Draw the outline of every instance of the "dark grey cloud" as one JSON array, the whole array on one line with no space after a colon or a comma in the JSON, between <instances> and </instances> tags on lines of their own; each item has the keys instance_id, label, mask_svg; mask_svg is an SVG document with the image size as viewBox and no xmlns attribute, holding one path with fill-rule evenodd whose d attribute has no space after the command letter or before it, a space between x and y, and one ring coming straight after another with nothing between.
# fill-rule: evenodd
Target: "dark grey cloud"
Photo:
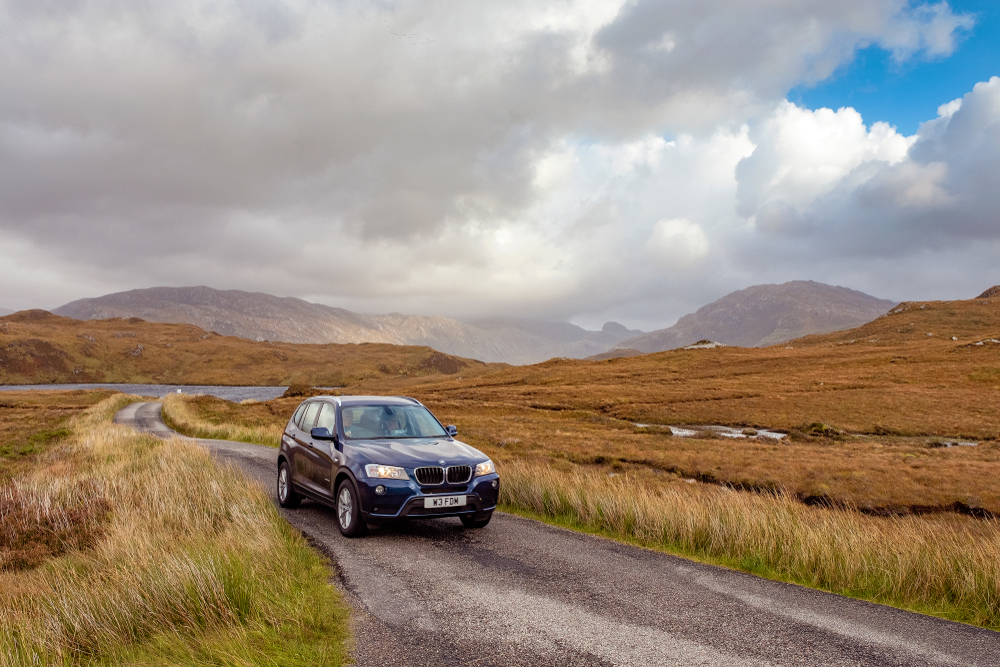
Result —
<instances>
[{"instance_id":1,"label":"dark grey cloud","mask_svg":"<svg viewBox=\"0 0 1000 667\"><path fill-rule=\"evenodd\" d=\"M804 203L830 196L860 209L900 212L899 183L939 177L895 165L855 186L788 182L776 189L750 177L782 166L780 150L766 162L767 137L740 129L776 123L775 105L791 85L822 79L867 44L880 44L901 58L947 55L970 22L941 4L913 7L902 0L797 1L757 3L727 1L533 3L254 1L0 0L0 285L18 306L49 305L108 291L161 284L204 284L303 296L364 310L478 315L499 313L567 318L619 317L665 324L708 295L745 286L755 273L741 268L738 248L766 235L820 237L833 228ZM943 160L960 170L957 138L941 138L947 158L916 157L931 140L920 140L907 159L918 171ZM779 225L782 187L796 195ZM760 218L757 233L746 235L746 217ZM990 157L972 152L963 171ZM737 193L736 164L757 150L742 169ZM970 239L977 223L958 222ZM947 174L941 188L960 194Z\"/></svg>"}]
</instances>

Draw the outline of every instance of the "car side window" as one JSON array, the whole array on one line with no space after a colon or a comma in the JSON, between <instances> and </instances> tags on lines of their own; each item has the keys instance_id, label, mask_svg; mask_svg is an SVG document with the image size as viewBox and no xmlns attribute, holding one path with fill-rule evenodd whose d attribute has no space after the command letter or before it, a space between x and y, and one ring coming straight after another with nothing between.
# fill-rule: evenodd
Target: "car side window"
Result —
<instances>
[{"instance_id":1,"label":"car side window","mask_svg":"<svg viewBox=\"0 0 1000 667\"><path fill-rule=\"evenodd\" d=\"M327 428L331 434L336 434L336 426L335 409L333 405L327 404L323 404L323 406L316 424L316 428Z\"/></svg>"},{"instance_id":2,"label":"car side window","mask_svg":"<svg viewBox=\"0 0 1000 667\"><path fill-rule=\"evenodd\" d=\"M308 404L303 417L299 424L300 430L308 432L310 431L315 421L317 413L322 404L318 402L314 402Z\"/></svg>"},{"instance_id":3,"label":"car side window","mask_svg":"<svg viewBox=\"0 0 1000 667\"><path fill-rule=\"evenodd\" d=\"M297 427L299 427L307 405L306 403L302 403L297 409L292 417L291 422Z\"/></svg>"}]
</instances>

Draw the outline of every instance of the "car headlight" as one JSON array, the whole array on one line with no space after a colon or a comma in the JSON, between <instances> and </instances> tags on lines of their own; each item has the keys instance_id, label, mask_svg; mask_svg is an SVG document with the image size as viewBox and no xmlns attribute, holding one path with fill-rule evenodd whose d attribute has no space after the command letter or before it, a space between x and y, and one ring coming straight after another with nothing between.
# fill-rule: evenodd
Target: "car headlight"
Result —
<instances>
[{"instance_id":1,"label":"car headlight","mask_svg":"<svg viewBox=\"0 0 1000 667\"><path fill-rule=\"evenodd\" d=\"M392 479L399 479L404 480L408 479L408 475L403 468L399 467L374 464L369 464L365 466L366 475L371 478Z\"/></svg>"},{"instance_id":2,"label":"car headlight","mask_svg":"<svg viewBox=\"0 0 1000 667\"><path fill-rule=\"evenodd\" d=\"M490 459L484 462L477 465L475 469L475 476L487 475L496 472L495 465Z\"/></svg>"}]
</instances>

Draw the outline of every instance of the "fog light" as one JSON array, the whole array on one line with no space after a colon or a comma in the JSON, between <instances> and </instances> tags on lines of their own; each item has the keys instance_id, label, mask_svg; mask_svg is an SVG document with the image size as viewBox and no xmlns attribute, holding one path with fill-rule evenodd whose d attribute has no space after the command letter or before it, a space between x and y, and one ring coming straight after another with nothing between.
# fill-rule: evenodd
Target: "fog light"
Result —
<instances>
[{"instance_id":1,"label":"fog light","mask_svg":"<svg viewBox=\"0 0 1000 667\"><path fill-rule=\"evenodd\" d=\"M497 487L498 489L498 480L493 480L492 483L492 488L496 489Z\"/></svg>"},{"instance_id":2,"label":"fog light","mask_svg":"<svg viewBox=\"0 0 1000 667\"><path fill-rule=\"evenodd\" d=\"M386 488L384 485L378 485L375 489L376 494L381 495L385 494Z\"/></svg>"}]
</instances>

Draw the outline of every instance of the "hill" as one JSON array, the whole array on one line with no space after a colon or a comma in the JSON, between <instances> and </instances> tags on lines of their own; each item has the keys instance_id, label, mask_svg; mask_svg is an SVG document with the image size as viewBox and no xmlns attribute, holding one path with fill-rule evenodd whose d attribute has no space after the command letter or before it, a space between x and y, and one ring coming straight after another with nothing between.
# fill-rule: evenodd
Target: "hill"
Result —
<instances>
[{"instance_id":1,"label":"hill","mask_svg":"<svg viewBox=\"0 0 1000 667\"><path fill-rule=\"evenodd\" d=\"M83 383L87 382L249 385L286 385L299 383L322 386L347 386L365 378L402 376L425 377L447 374L460 374L471 377L499 366L444 354L424 346L401 346L386 344L298 344L254 341L221 335L187 324L150 323L137 318L81 321L33 309L0 318L0 384Z\"/></svg>"},{"instance_id":2,"label":"hill","mask_svg":"<svg viewBox=\"0 0 1000 667\"><path fill-rule=\"evenodd\" d=\"M16 311L4 308L0 308L0 317L5 316L11 314Z\"/></svg>"},{"instance_id":3,"label":"hill","mask_svg":"<svg viewBox=\"0 0 1000 667\"><path fill-rule=\"evenodd\" d=\"M567 323L554 323L530 320L494 319L467 323L444 317L394 314L384 315L364 315L295 298L233 290L217 290L202 286L175 288L163 287L135 290L75 301L55 309L55 314L82 320L137 317L152 322L192 324L206 330L256 341L277 341L295 343L361 343L365 342L428 346L445 353L492 362L523 364L539 362L554 357L583 357L602 352L639 333L610 322L598 333Z\"/></svg>"},{"instance_id":4,"label":"hill","mask_svg":"<svg viewBox=\"0 0 1000 667\"><path fill-rule=\"evenodd\" d=\"M633 348L648 353L678 348L703 339L717 341L729 346L758 347L770 345L812 334L820 334L852 328L870 321L888 311L895 303L846 288L809 281L792 281L777 285L758 285L734 292L681 318L674 326L633 337L618 344L619 348Z\"/></svg>"}]
</instances>

